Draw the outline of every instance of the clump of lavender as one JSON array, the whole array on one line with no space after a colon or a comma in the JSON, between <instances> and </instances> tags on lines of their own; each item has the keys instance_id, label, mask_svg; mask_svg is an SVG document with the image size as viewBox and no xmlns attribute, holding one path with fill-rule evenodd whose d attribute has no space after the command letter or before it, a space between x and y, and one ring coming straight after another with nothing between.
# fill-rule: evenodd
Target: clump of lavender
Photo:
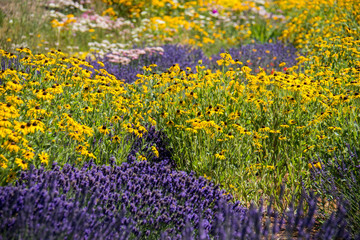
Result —
<instances>
[{"instance_id":1,"label":"clump of lavender","mask_svg":"<svg viewBox=\"0 0 360 240\"><path fill-rule=\"evenodd\" d=\"M0 187L0 236L6 239L57 239L61 238L80 239L129 239L169 237L173 239L252 239L275 238L280 231L286 231L290 240L295 232L301 239L311 239L311 233L314 228L314 215L316 207L316 199L312 197L308 199L309 207L305 215L302 204L292 207L281 217L269 206L266 213L262 207L257 208L253 205L248 211L238 203L229 202L231 197L203 178L195 178L193 173L189 174L172 170L166 165L159 163L152 164L143 160L143 162L125 163L121 166L98 166L91 162L85 164L81 170L67 164L61 169L55 163L50 171L30 168L30 171L23 172L15 186ZM318 232L315 239L349 239L345 230L344 213L341 209L328 220Z\"/></svg>"},{"instance_id":2,"label":"clump of lavender","mask_svg":"<svg viewBox=\"0 0 360 240\"><path fill-rule=\"evenodd\" d=\"M348 229L354 234L359 231L360 227L360 159L355 149L352 150L348 144L348 152L347 156L342 155L334 156L333 159L325 160L318 158L315 162L322 167L312 167L312 176L315 187L322 196L329 201L342 201L346 203L345 205L347 212L346 220L348 221Z\"/></svg>"},{"instance_id":3,"label":"clump of lavender","mask_svg":"<svg viewBox=\"0 0 360 240\"><path fill-rule=\"evenodd\" d=\"M232 211L232 206L223 202L219 202L216 208L214 221L210 223L202 219L198 225L187 224L182 234L182 239L247 239L251 240L266 239L349 239L350 235L345 229L346 224L345 217L346 212L340 204L337 209L325 222L322 226L316 228L315 221L315 217L317 206L317 197L314 195L308 195L303 193L300 201L295 207L292 203L287 210L280 214L275 211L270 202L266 211L262 205L258 207L251 205L244 216L239 216L239 213ZM161 239L166 239L167 234L163 234Z\"/></svg>"},{"instance_id":4,"label":"clump of lavender","mask_svg":"<svg viewBox=\"0 0 360 240\"><path fill-rule=\"evenodd\" d=\"M128 83L132 83L137 79L136 75L144 73L142 67L152 64L156 64L158 66L153 71L160 72L166 72L173 64L179 64L180 68L184 69L189 66L194 73L199 60L203 60L203 65L212 68L213 70L220 69L216 62L216 61L220 59L220 53L226 52L223 50L217 54L212 56L211 60L205 55L201 49L182 45L165 45L161 47L164 51L153 51L148 53L137 55L137 59L133 59L122 64L118 63L114 63L114 53L108 53L104 58L98 57L92 61L88 59L93 66L97 69L101 66L97 63L101 60L104 64L107 71L115 76L119 79L124 80ZM256 43L243 46L239 48L230 48L228 51L234 60L237 59L253 69L254 73L259 72L259 66L266 70L270 74L272 70L283 71L284 67L279 67L280 63L285 62L287 68L296 65L296 58L298 57L296 48L292 46L286 46L281 43L266 43L264 44Z\"/></svg>"},{"instance_id":5,"label":"clump of lavender","mask_svg":"<svg viewBox=\"0 0 360 240\"><path fill-rule=\"evenodd\" d=\"M20 63L21 55L17 55L11 54L12 56L16 56L16 58L12 58L0 57L0 69L2 70L11 69L22 70L24 68L22 64Z\"/></svg>"},{"instance_id":6,"label":"clump of lavender","mask_svg":"<svg viewBox=\"0 0 360 240\"><path fill-rule=\"evenodd\" d=\"M0 239L101 239L127 239L133 229L132 228L135 224L134 220L125 216L125 209L121 208L118 211L116 205L108 207L104 204L99 203L104 200L99 189L91 189L90 193L86 188L86 181L81 174L83 170L72 171L71 166L66 166L62 171L58 166L54 165L52 171L45 171L41 169L34 170L31 166L30 171L22 173L20 180L16 186L8 186L0 188ZM77 184L73 181L78 181Z\"/></svg>"},{"instance_id":7,"label":"clump of lavender","mask_svg":"<svg viewBox=\"0 0 360 240\"><path fill-rule=\"evenodd\" d=\"M165 45L161 47L164 51L158 51L139 55L137 59L133 59L133 60L125 64L118 64L113 62L114 54L110 53L103 58L98 57L97 59L92 61L88 59L95 69L100 68L100 65L96 62L100 61L104 63L105 67L104 67L108 72L117 77L117 79L124 80L128 83L132 83L137 79L136 75L144 73L143 66L148 66L151 64L155 64L158 66L153 69L157 72L164 72L168 70L172 65L177 64L182 68L190 67L195 73L195 68L199 60L203 60L207 62L208 60L201 49L194 49L189 46L177 45Z\"/></svg>"},{"instance_id":8,"label":"clump of lavender","mask_svg":"<svg viewBox=\"0 0 360 240\"><path fill-rule=\"evenodd\" d=\"M16 238L63 238L64 234L74 236L79 239L95 239L107 237L111 239L123 237L122 233L128 233L125 237L129 236L134 238L150 236L159 236L163 232L174 238L182 238L181 234L187 223L198 225L201 218L210 223L214 217L214 208L221 200L231 205L232 211L238 212L241 217L247 210L238 203L234 204L230 203L232 196L227 194L217 186L203 178L196 178L193 172L189 174L179 171L172 170L168 164L143 161L141 162L125 163L120 166L98 166L91 162L78 169L73 166L65 165L62 169L55 165L49 172L42 169L33 169L22 173L15 186L0 187L0 235L7 239Z\"/></svg>"},{"instance_id":9,"label":"clump of lavender","mask_svg":"<svg viewBox=\"0 0 360 240\"><path fill-rule=\"evenodd\" d=\"M273 71L283 71L285 67L279 67L280 63L284 62L287 64L284 66L288 68L297 64L296 58L298 57L298 51L295 47L291 46L286 46L280 42L276 43L256 43L243 46L239 48L229 48L228 53L232 56L233 60L238 60L252 69L254 73L259 72L259 66L269 73ZM216 61L221 59L220 54L217 54L212 56L211 64L212 68L218 69ZM226 51L222 48L221 53L223 53Z\"/></svg>"},{"instance_id":10,"label":"clump of lavender","mask_svg":"<svg viewBox=\"0 0 360 240\"><path fill-rule=\"evenodd\" d=\"M144 134L142 138L136 138L132 146L127 158L128 163L133 163L136 159L136 153L142 151L149 153L149 157L152 162L167 164L172 168L176 168L176 163L172 159L171 149L168 148L167 142L167 135L160 131L156 131L156 127L152 126L148 127L148 131ZM160 156L156 156L151 150L151 146L156 146Z\"/></svg>"}]
</instances>

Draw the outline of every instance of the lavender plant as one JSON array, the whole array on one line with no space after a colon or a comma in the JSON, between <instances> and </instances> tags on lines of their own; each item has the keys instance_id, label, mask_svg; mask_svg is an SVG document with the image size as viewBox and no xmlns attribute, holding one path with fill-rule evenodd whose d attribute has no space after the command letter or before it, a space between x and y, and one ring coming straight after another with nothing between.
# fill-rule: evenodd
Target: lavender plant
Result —
<instances>
[{"instance_id":1,"label":"lavender plant","mask_svg":"<svg viewBox=\"0 0 360 240\"><path fill-rule=\"evenodd\" d=\"M135 222L130 218L125 217L123 209L114 212L115 204L111 209L97 203L99 199L103 200L99 191L92 192L91 196L88 194L83 181L78 183L83 185L82 189L71 197L67 197L65 194L72 190L73 181L80 180L79 176L76 178L65 174L61 175L61 172L58 166L54 165L53 171L47 172L42 169L33 170L33 168L28 172L23 174L24 178L15 186L0 187L0 213L1 217L0 226L0 238L5 239L115 239L127 239ZM70 165L63 169L66 171Z\"/></svg>"},{"instance_id":2,"label":"lavender plant","mask_svg":"<svg viewBox=\"0 0 360 240\"><path fill-rule=\"evenodd\" d=\"M296 58L298 57L298 50L291 45L287 46L279 42L277 43L256 43L242 46L239 48L232 48L228 49L228 53L232 56L233 60L238 60L252 69L254 73L259 72L259 67L265 70L269 73L273 71L283 71L284 67L279 67L280 63L286 63L286 67L291 67L297 64ZM212 55L211 65L214 69L218 68L216 61L221 59L220 54ZM223 53L226 51L222 48L221 53Z\"/></svg>"},{"instance_id":3,"label":"lavender plant","mask_svg":"<svg viewBox=\"0 0 360 240\"><path fill-rule=\"evenodd\" d=\"M160 236L161 231L174 238L182 238L181 234L188 221L195 225L199 224L200 219L211 223L214 216L213 208L220 201L226 202L232 206L232 211L238 212L240 217L247 210L238 203L231 203L232 197L204 178L196 178L195 172L188 173L172 170L170 154L161 138L165 137L154 129L150 128L144 140L135 142L128 158L129 162L118 166L97 166L93 162L87 163L80 169L66 164L61 170L55 163L50 171L32 168L28 171L22 173L15 186L0 187L0 210L2 222L0 235L6 238L22 237L47 238L52 231L54 238L60 238L66 233L78 238L105 237L108 231L114 231L108 238ZM154 144L158 147L159 157L153 158L154 162L142 161L135 161L137 152ZM115 158L110 158L111 164L115 162Z\"/></svg>"},{"instance_id":4,"label":"lavender plant","mask_svg":"<svg viewBox=\"0 0 360 240\"><path fill-rule=\"evenodd\" d=\"M316 226L315 222L316 218L317 202L317 197L312 194L308 195L304 192L299 203L295 206L294 204L290 204L289 208L280 214L273 209L271 202L265 209L261 203L259 207L252 204L244 216L232 210L231 205L220 201L216 207L216 211L214 221L210 223L205 220L201 220L199 224L195 226L189 223L185 227L182 233L182 239L248 239L252 240L259 239L350 239L350 234L344 229L347 223L345 219L346 213L345 209L339 204L337 210L326 220L324 224L320 226ZM163 232L162 239L167 239L167 234Z\"/></svg>"},{"instance_id":5,"label":"lavender plant","mask_svg":"<svg viewBox=\"0 0 360 240\"><path fill-rule=\"evenodd\" d=\"M94 60L88 59L90 62L96 69L101 67L98 61L103 62L107 71L112 74L128 83L132 83L137 79L136 75L143 72L142 67L152 64L156 64L155 72L166 72L173 64L179 64L180 68L184 69L189 66L196 73L196 66L199 60L202 60L204 66L208 66L215 70L221 68L217 65L216 61L220 59L220 54L226 51L223 48L220 53L212 55L211 60L205 55L201 49L182 45L164 45L162 47L164 51L139 55L138 59L133 60L128 63L117 64L112 61L113 55L112 53L108 53L104 58L98 57ZM283 71L284 68L279 66L280 63L286 63L286 67L290 67L296 65L297 49L292 46L286 46L281 43L266 43L264 44L256 43L243 46L239 48L230 48L229 52L234 61L236 59L240 61L245 65L251 67L254 73L259 72L259 67L261 67L270 73L272 70Z\"/></svg>"},{"instance_id":6,"label":"lavender plant","mask_svg":"<svg viewBox=\"0 0 360 240\"><path fill-rule=\"evenodd\" d=\"M161 131L157 131L154 126L151 126L147 128L149 130L144 134L142 138L136 138L132 146L129 154L127 158L127 163L132 163L136 161L136 154L139 152L144 152L148 154L148 159L151 159L151 162L162 163L166 162L166 163L173 168L177 167L175 163L171 157L172 156L171 152L172 152L167 143L168 139L166 135ZM151 148L152 146L156 146L158 152L158 156L155 155Z\"/></svg>"},{"instance_id":7,"label":"lavender plant","mask_svg":"<svg viewBox=\"0 0 360 240\"><path fill-rule=\"evenodd\" d=\"M346 220L348 221L348 230L354 234L358 232L360 228L360 159L355 148L353 149L347 144L348 151L347 154L341 154L337 156L335 155L332 159L326 160L318 158L316 161L314 160L312 164L312 176L315 187L320 194L329 202L338 201L336 202L343 201L347 210ZM314 162L320 167L315 167Z\"/></svg>"},{"instance_id":8,"label":"lavender plant","mask_svg":"<svg viewBox=\"0 0 360 240\"><path fill-rule=\"evenodd\" d=\"M195 178L193 174L171 171L167 165L157 163L153 165L148 162L135 162L131 164L126 163L121 166L98 166L89 162L81 170L66 164L62 170L55 163L51 172L32 168L22 174L16 185L0 188L0 236L6 239L25 238L48 239L68 238L72 239L114 239L171 237L177 239L208 239L212 236L216 239L273 239L284 234L291 240L295 233L302 239L349 239L348 233L344 230L346 225L344 208L340 207L313 236L316 205L316 199L313 195L307 199L308 211L304 215L302 202L295 207L290 205L289 210L280 216L269 204L266 212L262 206L258 208L253 205L247 211L237 203L228 202L232 198L202 178Z\"/></svg>"},{"instance_id":9,"label":"lavender plant","mask_svg":"<svg viewBox=\"0 0 360 240\"><path fill-rule=\"evenodd\" d=\"M147 54L139 55L138 59L133 60L127 64L116 64L109 61L112 57L112 52L103 58L98 57L96 60L91 61L88 59L95 69L100 68L98 61L103 62L107 71L117 77L117 79L121 79L128 83L132 83L137 79L136 75L142 73L143 73L143 66L147 66L151 64L157 64L155 71L160 72L164 72L168 70L172 65L177 64L182 68L190 67L194 72L199 60L203 60L204 62L208 62L208 60L201 49L195 48L191 48L190 46L178 45L166 45L162 46L164 51Z\"/></svg>"}]
</instances>

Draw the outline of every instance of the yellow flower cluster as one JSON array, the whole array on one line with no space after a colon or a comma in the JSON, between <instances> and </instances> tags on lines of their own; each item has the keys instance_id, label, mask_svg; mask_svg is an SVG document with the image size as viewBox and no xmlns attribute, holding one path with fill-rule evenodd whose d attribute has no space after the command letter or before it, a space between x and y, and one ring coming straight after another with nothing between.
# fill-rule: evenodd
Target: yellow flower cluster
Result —
<instances>
[{"instance_id":1,"label":"yellow flower cluster","mask_svg":"<svg viewBox=\"0 0 360 240\"><path fill-rule=\"evenodd\" d=\"M64 161L67 153L68 158L77 158L76 154L89 158L97 159L96 155L101 153L95 145L91 146L89 143L104 138L114 142L120 142L125 134L133 134L140 138L148 130L139 122L145 119L140 114L133 112L129 113L127 109L132 106L130 98L126 97L127 90L125 90L123 82L118 80L103 69L93 70L94 76L89 69L93 68L89 63L81 59L67 56L59 50L53 50L46 54L33 54L28 48L19 48L18 50L22 55L20 60L22 68L17 69L9 68L0 72L0 78L3 83L0 87L0 143L1 169L8 169L9 174L20 169L26 169L29 164L47 164L53 161ZM16 55L0 50L1 58L16 58ZM114 102L109 116L104 109ZM156 126L155 120L148 116L149 121ZM117 136L110 135L115 131L119 132ZM141 105L140 100L132 104ZM22 70L27 68L31 70L26 72ZM111 151L115 151L115 145Z\"/></svg>"}]
</instances>

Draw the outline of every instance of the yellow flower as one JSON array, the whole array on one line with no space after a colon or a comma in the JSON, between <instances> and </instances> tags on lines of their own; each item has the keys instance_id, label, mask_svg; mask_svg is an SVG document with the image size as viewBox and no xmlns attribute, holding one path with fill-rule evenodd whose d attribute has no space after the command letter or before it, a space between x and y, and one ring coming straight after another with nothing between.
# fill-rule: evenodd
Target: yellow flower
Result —
<instances>
[{"instance_id":1,"label":"yellow flower","mask_svg":"<svg viewBox=\"0 0 360 240\"><path fill-rule=\"evenodd\" d=\"M149 66L143 66L143 70L148 71L152 71L152 68Z\"/></svg>"},{"instance_id":2,"label":"yellow flower","mask_svg":"<svg viewBox=\"0 0 360 240\"><path fill-rule=\"evenodd\" d=\"M51 93L49 93L45 91L41 91L37 93L36 96L38 99L49 100L51 100L55 98L55 96L50 94Z\"/></svg>"},{"instance_id":3,"label":"yellow flower","mask_svg":"<svg viewBox=\"0 0 360 240\"><path fill-rule=\"evenodd\" d=\"M49 156L48 153L44 152L42 152L37 156L39 156L40 162L45 164L48 165Z\"/></svg>"},{"instance_id":4,"label":"yellow flower","mask_svg":"<svg viewBox=\"0 0 360 240\"><path fill-rule=\"evenodd\" d=\"M104 125L100 127L98 127L98 129L100 132L101 133L105 134L109 134L110 130Z\"/></svg>"},{"instance_id":5,"label":"yellow flower","mask_svg":"<svg viewBox=\"0 0 360 240\"><path fill-rule=\"evenodd\" d=\"M259 129L259 132L269 132L270 130L270 128L268 127L263 126L263 127Z\"/></svg>"},{"instance_id":6,"label":"yellow flower","mask_svg":"<svg viewBox=\"0 0 360 240\"><path fill-rule=\"evenodd\" d=\"M339 130L340 131L343 129L339 127L328 127L329 130L335 130L333 131Z\"/></svg>"},{"instance_id":7,"label":"yellow flower","mask_svg":"<svg viewBox=\"0 0 360 240\"><path fill-rule=\"evenodd\" d=\"M31 133L33 133L39 130L39 131L44 132L45 124L39 120L33 120L29 123L27 123L28 131Z\"/></svg>"},{"instance_id":8,"label":"yellow flower","mask_svg":"<svg viewBox=\"0 0 360 240\"><path fill-rule=\"evenodd\" d=\"M334 147L330 148L326 151L331 152L332 152L336 150L337 148L338 147Z\"/></svg>"},{"instance_id":9,"label":"yellow flower","mask_svg":"<svg viewBox=\"0 0 360 240\"><path fill-rule=\"evenodd\" d=\"M139 155L138 158L140 161L146 161L147 160L145 156L141 155Z\"/></svg>"},{"instance_id":10,"label":"yellow flower","mask_svg":"<svg viewBox=\"0 0 360 240\"><path fill-rule=\"evenodd\" d=\"M112 141L118 143L122 142L121 141L121 138L117 135L116 135L112 137Z\"/></svg>"},{"instance_id":11,"label":"yellow flower","mask_svg":"<svg viewBox=\"0 0 360 240\"><path fill-rule=\"evenodd\" d=\"M308 163L309 170L310 169L312 169L314 165L315 168L321 169L322 167L320 162L317 162L312 164L310 163Z\"/></svg>"},{"instance_id":12,"label":"yellow flower","mask_svg":"<svg viewBox=\"0 0 360 240\"><path fill-rule=\"evenodd\" d=\"M157 159L158 157L159 159L159 153L156 147L157 146L152 146L151 148Z\"/></svg>"},{"instance_id":13,"label":"yellow flower","mask_svg":"<svg viewBox=\"0 0 360 240\"><path fill-rule=\"evenodd\" d=\"M157 122L156 124L156 121L149 116L148 119L148 120L151 124L152 126L156 126Z\"/></svg>"},{"instance_id":14,"label":"yellow flower","mask_svg":"<svg viewBox=\"0 0 360 240\"><path fill-rule=\"evenodd\" d=\"M272 170L274 170L276 168L272 165L266 165L266 168Z\"/></svg>"},{"instance_id":15,"label":"yellow flower","mask_svg":"<svg viewBox=\"0 0 360 240\"><path fill-rule=\"evenodd\" d=\"M105 67L104 63L99 61L97 62L101 67Z\"/></svg>"},{"instance_id":16,"label":"yellow flower","mask_svg":"<svg viewBox=\"0 0 360 240\"><path fill-rule=\"evenodd\" d=\"M23 154L23 157L27 160L29 160L33 158L35 154L34 153L30 151L22 150Z\"/></svg>"},{"instance_id":17,"label":"yellow flower","mask_svg":"<svg viewBox=\"0 0 360 240\"><path fill-rule=\"evenodd\" d=\"M15 142L11 142L7 141L1 146L4 148L10 151L11 152L18 152L20 151L20 147L18 145L17 146Z\"/></svg>"},{"instance_id":18,"label":"yellow flower","mask_svg":"<svg viewBox=\"0 0 360 240\"><path fill-rule=\"evenodd\" d=\"M279 140L286 140L286 136L281 136L280 135Z\"/></svg>"},{"instance_id":19,"label":"yellow flower","mask_svg":"<svg viewBox=\"0 0 360 240\"><path fill-rule=\"evenodd\" d=\"M96 159L96 157L93 153L87 152L87 154L86 154L89 158Z\"/></svg>"},{"instance_id":20,"label":"yellow flower","mask_svg":"<svg viewBox=\"0 0 360 240\"><path fill-rule=\"evenodd\" d=\"M227 150L223 150L219 153L215 154L215 158L219 159L220 160L225 160L226 158L224 154L226 151Z\"/></svg>"},{"instance_id":21,"label":"yellow flower","mask_svg":"<svg viewBox=\"0 0 360 240\"><path fill-rule=\"evenodd\" d=\"M92 112L93 110L93 108L87 106L81 109L81 110L85 112Z\"/></svg>"},{"instance_id":22,"label":"yellow flower","mask_svg":"<svg viewBox=\"0 0 360 240\"><path fill-rule=\"evenodd\" d=\"M204 174L204 178L208 180L211 180L211 177L206 175L207 174Z\"/></svg>"},{"instance_id":23,"label":"yellow flower","mask_svg":"<svg viewBox=\"0 0 360 240\"><path fill-rule=\"evenodd\" d=\"M316 135L319 140L322 140L326 138L326 136L324 135Z\"/></svg>"},{"instance_id":24,"label":"yellow flower","mask_svg":"<svg viewBox=\"0 0 360 240\"><path fill-rule=\"evenodd\" d=\"M303 151L304 153L311 149L315 147L314 145L310 146L307 146Z\"/></svg>"},{"instance_id":25,"label":"yellow flower","mask_svg":"<svg viewBox=\"0 0 360 240\"><path fill-rule=\"evenodd\" d=\"M76 147L76 151L81 153L83 156L87 151L87 147L82 145L80 145Z\"/></svg>"},{"instance_id":26,"label":"yellow flower","mask_svg":"<svg viewBox=\"0 0 360 240\"><path fill-rule=\"evenodd\" d=\"M4 118L2 119L0 119L0 127L10 128L12 125L13 124L9 121L7 120L9 119Z\"/></svg>"},{"instance_id":27,"label":"yellow flower","mask_svg":"<svg viewBox=\"0 0 360 240\"><path fill-rule=\"evenodd\" d=\"M219 159L220 160L224 160L227 158L221 153L219 154L215 154L215 158Z\"/></svg>"},{"instance_id":28,"label":"yellow flower","mask_svg":"<svg viewBox=\"0 0 360 240\"><path fill-rule=\"evenodd\" d=\"M0 167L4 169L8 168L7 167L7 164L8 160L6 159L4 155L0 154Z\"/></svg>"},{"instance_id":29,"label":"yellow flower","mask_svg":"<svg viewBox=\"0 0 360 240\"><path fill-rule=\"evenodd\" d=\"M15 162L20 168L21 166L21 169L26 170L28 165L27 164L25 161L25 160L18 158L17 159L16 157Z\"/></svg>"},{"instance_id":30,"label":"yellow flower","mask_svg":"<svg viewBox=\"0 0 360 240\"><path fill-rule=\"evenodd\" d=\"M23 135L27 135L29 132L29 130L26 123L24 122L19 122L15 121L14 124L15 122L14 130Z\"/></svg>"}]
</instances>

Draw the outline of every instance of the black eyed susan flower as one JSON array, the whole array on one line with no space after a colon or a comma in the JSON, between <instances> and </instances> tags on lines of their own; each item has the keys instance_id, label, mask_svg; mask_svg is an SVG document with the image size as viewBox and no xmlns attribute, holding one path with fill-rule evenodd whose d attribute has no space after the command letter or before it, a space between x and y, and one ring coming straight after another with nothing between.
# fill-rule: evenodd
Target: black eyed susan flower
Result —
<instances>
[{"instance_id":1,"label":"black eyed susan flower","mask_svg":"<svg viewBox=\"0 0 360 240\"><path fill-rule=\"evenodd\" d=\"M226 150L222 150L220 153L216 153L215 156L215 158L221 160L225 160L226 159L225 154Z\"/></svg>"},{"instance_id":2,"label":"black eyed susan flower","mask_svg":"<svg viewBox=\"0 0 360 240\"><path fill-rule=\"evenodd\" d=\"M116 115L112 117L110 121L113 122L118 122L122 119L118 116Z\"/></svg>"},{"instance_id":3,"label":"black eyed susan flower","mask_svg":"<svg viewBox=\"0 0 360 240\"><path fill-rule=\"evenodd\" d=\"M102 125L104 126L98 127L98 129L100 132L101 133L105 134L109 134L110 130L105 126L107 125Z\"/></svg>"},{"instance_id":4,"label":"black eyed susan flower","mask_svg":"<svg viewBox=\"0 0 360 240\"><path fill-rule=\"evenodd\" d=\"M19 122L15 121L14 124L15 122L14 130L19 133L23 135L27 135L29 132L29 130L26 123L24 122Z\"/></svg>"},{"instance_id":5,"label":"black eyed susan flower","mask_svg":"<svg viewBox=\"0 0 360 240\"><path fill-rule=\"evenodd\" d=\"M86 147L81 145L80 145L76 147L76 151L79 152L84 151L82 150L86 149Z\"/></svg>"},{"instance_id":6,"label":"black eyed susan flower","mask_svg":"<svg viewBox=\"0 0 360 240\"><path fill-rule=\"evenodd\" d=\"M10 151L11 152L15 152L15 153L19 152L21 148L16 144L17 143L13 141L9 142L11 141L6 141L2 146L2 148L4 148Z\"/></svg>"},{"instance_id":7,"label":"black eyed susan flower","mask_svg":"<svg viewBox=\"0 0 360 240\"><path fill-rule=\"evenodd\" d=\"M316 145L310 145L312 146L307 146L303 151L304 153L316 147L314 146Z\"/></svg>"},{"instance_id":8,"label":"black eyed susan flower","mask_svg":"<svg viewBox=\"0 0 360 240\"><path fill-rule=\"evenodd\" d=\"M12 127L12 123L9 121L7 120L9 119L4 118L0 120L0 127L3 127L8 128Z\"/></svg>"},{"instance_id":9,"label":"black eyed susan flower","mask_svg":"<svg viewBox=\"0 0 360 240\"><path fill-rule=\"evenodd\" d=\"M48 153L44 152L42 152L38 155L41 163L48 165L49 156Z\"/></svg>"},{"instance_id":10,"label":"black eyed susan flower","mask_svg":"<svg viewBox=\"0 0 360 240\"><path fill-rule=\"evenodd\" d=\"M153 146L151 147L152 151L156 157L157 158L159 158L159 153L157 148L155 147L157 146Z\"/></svg>"},{"instance_id":11,"label":"black eyed susan flower","mask_svg":"<svg viewBox=\"0 0 360 240\"><path fill-rule=\"evenodd\" d=\"M8 160L7 159L4 155L0 154L0 168L6 169L7 167Z\"/></svg>"},{"instance_id":12,"label":"black eyed susan flower","mask_svg":"<svg viewBox=\"0 0 360 240\"><path fill-rule=\"evenodd\" d=\"M112 137L112 141L118 143L122 142L121 141L121 138L117 135L116 135Z\"/></svg>"},{"instance_id":13,"label":"black eyed susan flower","mask_svg":"<svg viewBox=\"0 0 360 240\"><path fill-rule=\"evenodd\" d=\"M322 167L321 163L319 162L314 162L312 163L308 163L309 170L310 169L314 168L312 167L319 169L323 168Z\"/></svg>"},{"instance_id":14,"label":"black eyed susan flower","mask_svg":"<svg viewBox=\"0 0 360 240\"><path fill-rule=\"evenodd\" d=\"M33 152L24 150L22 151L23 153L23 157L27 160L31 160L34 156L35 154Z\"/></svg>"},{"instance_id":15,"label":"black eyed susan flower","mask_svg":"<svg viewBox=\"0 0 360 240\"><path fill-rule=\"evenodd\" d=\"M18 158L17 159L16 157L15 162L22 170L26 170L28 166L27 162L25 160Z\"/></svg>"},{"instance_id":16,"label":"black eyed susan flower","mask_svg":"<svg viewBox=\"0 0 360 240\"><path fill-rule=\"evenodd\" d=\"M286 136L281 135L278 139L281 140L286 140Z\"/></svg>"}]
</instances>

